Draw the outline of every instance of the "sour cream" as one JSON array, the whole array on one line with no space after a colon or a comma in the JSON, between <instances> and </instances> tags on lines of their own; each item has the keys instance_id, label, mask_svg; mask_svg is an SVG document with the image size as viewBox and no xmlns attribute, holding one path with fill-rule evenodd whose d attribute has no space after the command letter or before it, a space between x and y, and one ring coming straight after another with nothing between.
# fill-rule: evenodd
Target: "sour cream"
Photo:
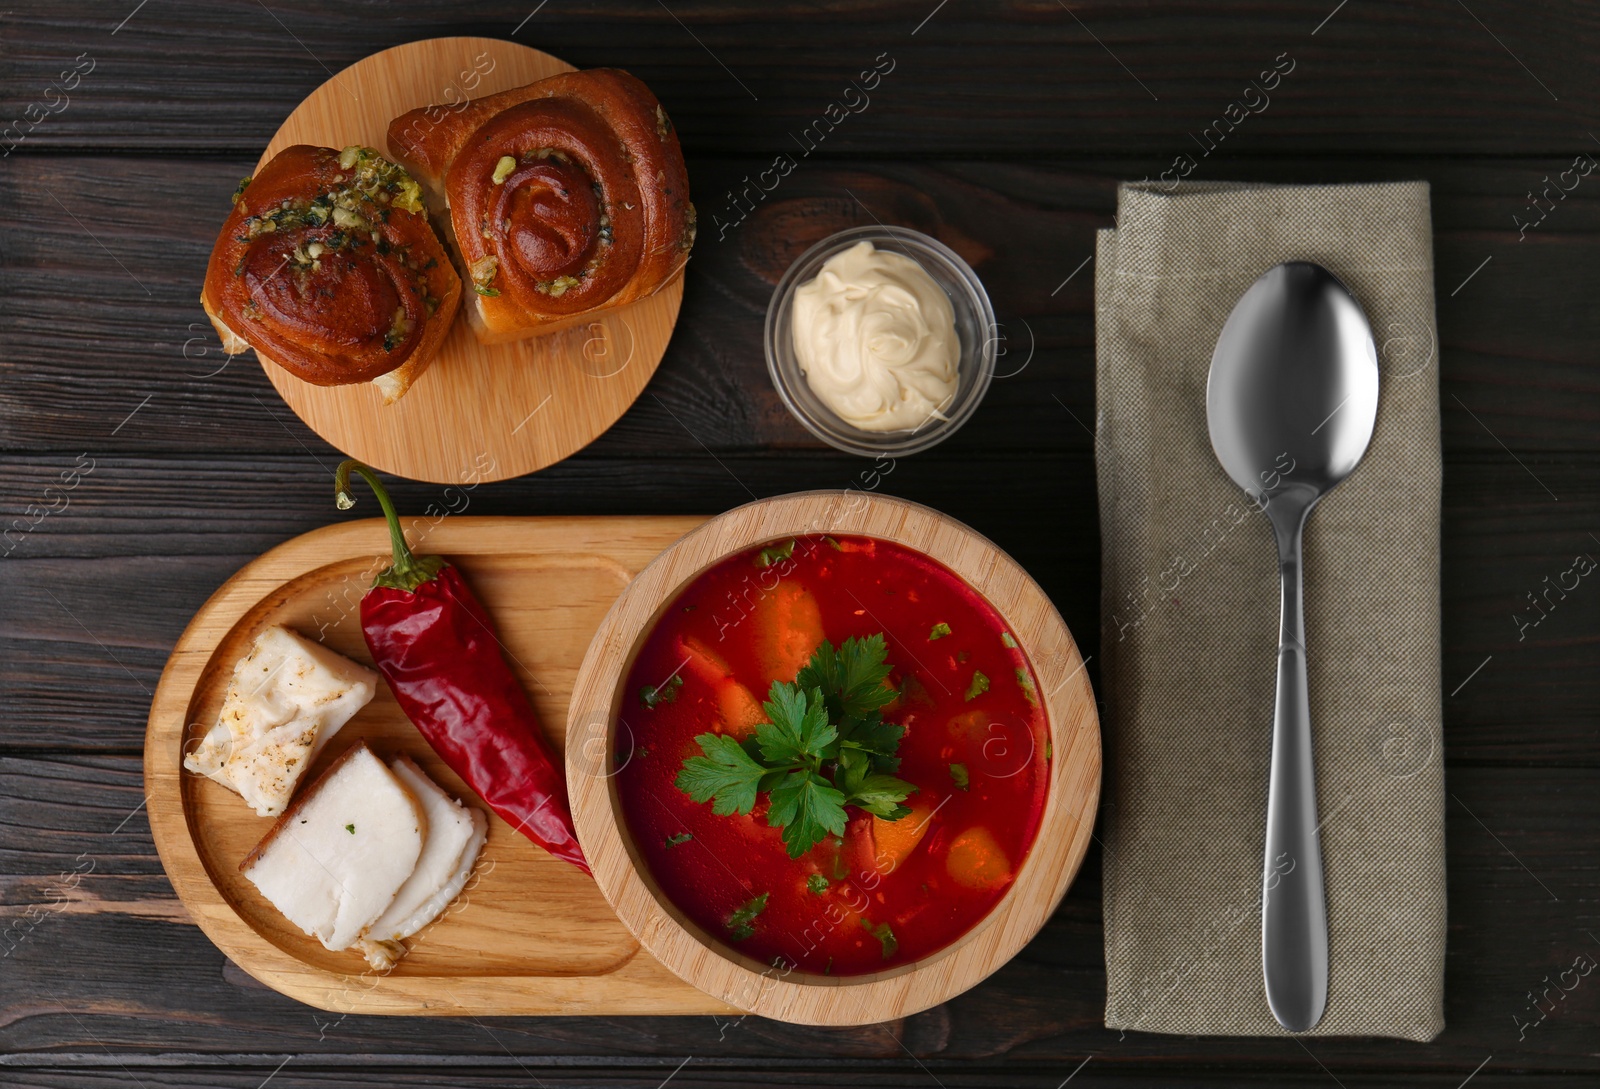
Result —
<instances>
[{"instance_id":1,"label":"sour cream","mask_svg":"<svg viewBox=\"0 0 1600 1089\"><path fill-rule=\"evenodd\" d=\"M957 392L960 344L950 299L919 263L901 254L877 249L870 241L862 241L826 260L815 278L796 288L792 309L793 347L810 389L834 413L854 427L867 431L916 430L933 419L943 419Z\"/></svg>"}]
</instances>

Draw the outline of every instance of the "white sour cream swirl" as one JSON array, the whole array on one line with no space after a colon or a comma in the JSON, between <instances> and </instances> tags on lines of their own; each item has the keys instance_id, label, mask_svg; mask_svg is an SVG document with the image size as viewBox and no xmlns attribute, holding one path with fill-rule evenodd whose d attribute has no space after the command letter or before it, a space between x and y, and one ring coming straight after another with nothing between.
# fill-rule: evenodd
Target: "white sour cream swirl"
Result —
<instances>
[{"instance_id":1,"label":"white sour cream swirl","mask_svg":"<svg viewBox=\"0 0 1600 1089\"><path fill-rule=\"evenodd\" d=\"M828 408L850 425L865 431L916 430L934 418L942 419L957 393L960 346L950 299L920 264L902 254L877 249L870 241L862 241L826 260L816 277L795 290L792 312L793 347L809 387Z\"/></svg>"}]
</instances>

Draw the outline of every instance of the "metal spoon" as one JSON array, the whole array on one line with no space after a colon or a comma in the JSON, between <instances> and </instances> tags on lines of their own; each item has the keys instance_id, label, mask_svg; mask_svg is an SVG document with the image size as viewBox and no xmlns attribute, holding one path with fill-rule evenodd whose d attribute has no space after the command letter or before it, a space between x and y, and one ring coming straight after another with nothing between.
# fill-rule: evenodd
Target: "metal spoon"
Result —
<instances>
[{"instance_id":1,"label":"metal spoon","mask_svg":"<svg viewBox=\"0 0 1600 1089\"><path fill-rule=\"evenodd\" d=\"M1328 976L1327 917L1319 842L1302 602L1302 531L1313 505L1355 469L1373 434L1380 378L1373 336L1363 310L1339 280L1318 264L1291 261L1268 270L1246 291L1227 319L1213 356L1207 385L1207 412L1211 444L1228 476L1263 506L1275 532L1280 566L1282 602L1263 885L1262 944L1265 991L1273 1015L1287 1030L1307 1031L1319 1021L1325 1008Z\"/></svg>"}]
</instances>

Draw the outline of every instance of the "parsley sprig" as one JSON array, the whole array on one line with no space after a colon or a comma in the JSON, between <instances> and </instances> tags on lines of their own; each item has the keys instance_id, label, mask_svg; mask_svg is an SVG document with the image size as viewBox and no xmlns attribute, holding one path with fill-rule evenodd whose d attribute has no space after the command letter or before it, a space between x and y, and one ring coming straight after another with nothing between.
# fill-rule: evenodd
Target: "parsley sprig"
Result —
<instances>
[{"instance_id":1,"label":"parsley sprig","mask_svg":"<svg viewBox=\"0 0 1600 1089\"><path fill-rule=\"evenodd\" d=\"M905 728L883 720L882 709L894 700L897 692L885 683L890 673L882 633L848 640L837 648L824 640L792 683L774 682L763 706L768 720L756 726L754 735L741 742L725 734L705 733L695 737L702 754L686 758L675 784L697 803L711 802L715 815L749 814L763 792L768 796L767 824L780 828L789 857L798 858L829 835L843 836L847 806L853 805L886 820L897 820L912 812L903 802L917 788L894 776L900 764L897 752Z\"/></svg>"},{"instance_id":2,"label":"parsley sprig","mask_svg":"<svg viewBox=\"0 0 1600 1089\"><path fill-rule=\"evenodd\" d=\"M745 940L755 933L755 920L765 910L769 897L768 893L764 892L741 905L724 920L731 940L736 942Z\"/></svg>"}]
</instances>

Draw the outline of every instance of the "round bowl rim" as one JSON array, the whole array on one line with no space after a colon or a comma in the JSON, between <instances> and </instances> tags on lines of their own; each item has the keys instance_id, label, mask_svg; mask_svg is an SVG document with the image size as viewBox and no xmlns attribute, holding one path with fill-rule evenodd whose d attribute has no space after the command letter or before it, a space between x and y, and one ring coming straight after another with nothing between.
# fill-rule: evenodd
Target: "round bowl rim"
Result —
<instances>
[{"instance_id":1,"label":"round bowl rim","mask_svg":"<svg viewBox=\"0 0 1600 1089\"><path fill-rule=\"evenodd\" d=\"M667 548L626 587L602 621L579 670L569 707L566 768L573 818L599 888L624 925L659 962L687 982L733 1006L774 1019L816 1025L862 1025L909 1015L955 997L1008 962L1044 925L1077 875L1092 835L1101 782L1101 745L1097 709L1079 649L1059 614L1037 583L996 545L953 518L906 500L848 489L797 493L753 502L714 517ZM664 608L692 578L729 555L764 542L805 533L853 534L891 540L926 554L956 573L996 609L1035 668L1053 748L1045 807L1032 845L1005 897L970 931L951 945L916 962L870 975L792 979L704 936L652 887L647 868L638 861L617 802L613 768L614 727L628 670L640 644Z\"/></svg>"},{"instance_id":2,"label":"round bowl rim","mask_svg":"<svg viewBox=\"0 0 1600 1089\"><path fill-rule=\"evenodd\" d=\"M999 340L992 301L978 274L962 256L940 240L912 228L870 223L840 230L811 245L789 265L775 287L768 304L763 327L763 346L769 376L782 403L809 433L836 449L861 456L910 455L931 448L951 436L969 421L983 401L994 376ZM923 250L940 261L965 290L965 303L984 332L983 342L974 350L977 362L973 381L957 391L954 409L946 419L913 431L872 432L852 427L839 419L840 434L829 431L797 398L791 383L806 381L803 376L791 377L780 362L777 326L781 316L792 308L794 293L804 269L821 254L830 256L861 240L891 240ZM970 346L962 344L963 357Z\"/></svg>"}]
</instances>

